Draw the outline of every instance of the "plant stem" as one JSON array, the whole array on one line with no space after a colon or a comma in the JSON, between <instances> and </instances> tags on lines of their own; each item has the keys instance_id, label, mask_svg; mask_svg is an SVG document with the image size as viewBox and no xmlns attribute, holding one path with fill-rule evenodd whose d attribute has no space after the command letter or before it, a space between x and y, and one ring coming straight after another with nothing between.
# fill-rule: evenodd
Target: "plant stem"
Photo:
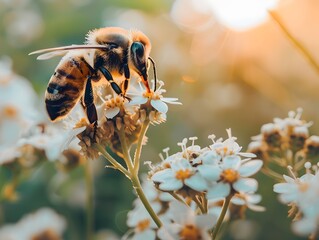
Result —
<instances>
[{"instance_id":1,"label":"plant stem","mask_svg":"<svg viewBox=\"0 0 319 240\"><path fill-rule=\"evenodd\" d=\"M129 152L129 148L128 148L125 134L124 129L123 127L122 127L119 132L119 137L122 149L122 153L124 157L124 160L127 166L127 168L130 174L133 175L134 171L134 169L131 157Z\"/></svg>"},{"instance_id":2,"label":"plant stem","mask_svg":"<svg viewBox=\"0 0 319 240\"><path fill-rule=\"evenodd\" d=\"M94 146L93 147L99 151L114 167L120 171L127 177L130 179L130 173L119 163L106 151L104 147L98 144L94 144Z\"/></svg>"},{"instance_id":3,"label":"plant stem","mask_svg":"<svg viewBox=\"0 0 319 240\"><path fill-rule=\"evenodd\" d=\"M188 205L181 196L180 196L174 192L169 192L169 194L177 200L186 205L187 207Z\"/></svg>"},{"instance_id":4,"label":"plant stem","mask_svg":"<svg viewBox=\"0 0 319 240\"><path fill-rule=\"evenodd\" d=\"M137 175L133 175L131 179L133 187L135 190L138 196L142 202L144 206L149 213L152 218L153 219L155 223L158 227L159 229L162 225L162 224L161 220L158 217L156 213L154 211L144 193L140 183L139 179Z\"/></svg>"},{"instance_id":5,"label":"plant stem","mask_svg":"<svg viewBox=\"0 0 319 240\"><path fill-rule=\"evenodd\" d=\"M137 173L138 173L140 164L140 160L141 152L143 144L143 139L146 133L149 126L149 122L150 122L147 118L143 123L142 125L140 134L138 139L136 151L135 152L133 164L134 164L134 172Z\"/></svg>"},{"instance_id":6,"label":"plant stem","mask_svg":"<svg viewBox=\"0 0 319 240\"><path fill-rule=\"evenodd\" d=\"M262 172L266 175L267 175L272 178L278 182L282 182L283 180L283 176L279 174L271 169L267 167L263 168L262 167L261 172Z\"/></svg>"},{"instance_id":7,"label":"plant stem","mask_svg":"<svg viewBox=\"0 0 319 240\"><path fill-rule=\"evenodd\" d=\"M319 65L315 59L312 55L301 42L296 39L290 32L280 18L276 12L269 10L269 14L275 22L276 22L283 32L287 37L294 45L304 56L309 62L312 66L317 72L319 75Z\"/></svg>"},{"instance_id":8,"label":"plant stem","mask_svg":"<svg viewBox=\"0 0 319 240\"><path fill-rule=\"evenodd\" d=\"M231 194L227 196L224 202L221 213L219 217L215 227L213 233L212 239L215 240L217 236L218 232L219 231L225 216L230 203L231 197L232 199L232 194Z\"/></svg>"},{"instance_id":9,"label":"plant stem","mask_svg":"<svg viewBox=\"0 0 319 240\"><path fill-rule=\"evenodd\" d=\"M194 198L193 199L203 215L205 212L205 210L200 200L196 197Z\"/></svg>"},{"instance_id":10,"label":"plant stem","mask_svg":"<svg viewBox=\"0 0 319 240\"><path fill-rule=\"evenodd\" d=\"M86 191L86 215L87 213L86 232L87 236L86 239L88 240L92 240L93 238L94 215L94 207L93 194L94 188L93 190L94 185L92 173L90 163L90 159L86 158L85 171Z\"/></svg>"}]
</instances>

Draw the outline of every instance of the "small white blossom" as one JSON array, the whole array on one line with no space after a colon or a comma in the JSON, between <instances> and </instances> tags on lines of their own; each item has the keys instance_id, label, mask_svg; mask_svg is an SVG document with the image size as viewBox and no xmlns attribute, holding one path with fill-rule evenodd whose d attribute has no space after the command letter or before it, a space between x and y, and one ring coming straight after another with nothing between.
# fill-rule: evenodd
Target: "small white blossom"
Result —
<instances>
[{"instance_id":1,"label":"small white blossom","mask_svg":"<svg viewBox=\"0 0 319 240\"><path fill-rule=\"evenodd\" d=\"M301 214L301 218L293 222L292 227L294 232L300 235L308 235L317 233L319 229L319 188L318 184L319 180L318 166L312 166L309 162L305 163L306 173L300 177L296 177L292 171L292 169L290 166L288 169L293 177L291 177L284 175L285 183L279 183L274 185L274 191L280 194L279 199L284 203L288 204L292 204L298 208L298 210ZM313 174L311 168L315 169Z\"/></svg>"},{"instance_id":2,"label":"small white blossom","mask_svg":"<svg viewBox=\"0 0 319 240\"><path fill-rule=\"evenodd\" d=\"M163 81L158 81L158 85L159 85L155 92L151 91L150 93L146 92L145 93L144 85L143 87L140 83L140 90L135 92L131 91L128 95L133 98L132 99L130 103L132 105L138 105L145 104L149 101L151 106L156 110L159 112L166 114L168 110L168 106L167 103L181 105L177 98L166 98L161 95L167 91L161 87L165 86Z\"/></svg>"},{"instance_id":3,"label":"small white blossom","mask_svg":"<svg viewBox=\"0 0 319 240\"><path fill-rule=\"evenodd\" d=\"M62 235L66 227L66 222L63 217L59 215L52 210L47 208L43 208L38 210L34 213L24 216L18 223L14 224L5 225L0 228L0 239L13 240L19 240L42 239L50 239L49 237L56 239L62 239Z\"/></svg>"},{"instance_id":4,"label":"small white blossom","mask_svg":"<svg viewBox=\"0 0 319 240\"><path fill-rule=\"evenodd\" d=\"M241 206L247 206L250 210L254 211L259 212L265 211L265 207L257 205L261 200L261 195L252 193L246 193L240 192L242 193L237 193L232 197L231 202L233 204Z\"/></svg>"},{"instance_id":5,"label":"small white blossom","mask_svg":"<svg viewBox=\"0 0 319 240\"><path fill-rule=\"evenodd\" d=\"M165 191L173 191L181 189L185 185L197 191L203 191L208 187L204 179L191 165L187 159L181 158L183 159L177 159L170 163L170 167L157 172L153 175L151 179L156 183L160 183L159 188Z\"/></svg>"},{"instance_id":6,"label":"small white blossom","mask_svg":"<svg viewBox=\"0 0 319 240\"><path fill-rule=\"evenodd\" d=\"M177 201L170 202L170 204L168 216L171 220L171 222L167 222L159 229L158 234L159 239L164 240L171 240L182 239L195 240L199 239L204 240L212 239L208 233L208 230L212 228L216 224L217 220L214 216L205 214L201 215L196 215L194 211L189 207Z\"/></svg>"},{"instance_id":7,"label":"small white blossom","mask_svg":"<svg viewBox=\"0 0 319 240\"><path fill-rule=\"evenodd\" d=\"M128 227L133 228L134 233L132 237L128 239L137 240L143 240L145 239L154 240L156 236L155 230L157 227L155 223L146 209L138 197L134 202L134 209L129 212L128 215L127 223ZM151 205L155 213L158 214L161 208L160 203L156 202L152 202Z\"/></svg>"},{"instance_id":8,"label":"small white blossom","mask_svg":"<svg viewBox=\"0 0 319 240\"><path fill-rule=\"evenodd\" d=\"M258 186L258 182L254 179L248 177L256 173L261 169L263 162L260 160L252 160L248 159L242 161L240 157L235 155L231 155L223 158L221 163L217 165L213 164L212 165L206 164L197 167L201 175L211 183L208 189L207 194L207 198L210 199L225 197L231 193L231 189L233 189L237 192L252 192L256 191Z\"/></svg>"}]
</instances>

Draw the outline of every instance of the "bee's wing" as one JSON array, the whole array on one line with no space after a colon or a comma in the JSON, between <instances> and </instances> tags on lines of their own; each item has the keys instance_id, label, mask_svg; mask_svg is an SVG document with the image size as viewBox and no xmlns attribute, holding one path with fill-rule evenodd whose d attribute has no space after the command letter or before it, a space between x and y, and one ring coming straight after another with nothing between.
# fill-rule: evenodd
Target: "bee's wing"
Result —
<instances>
[{"instance_id":1,"label":"bee's wing","mask_svg":"<svg viewBox=\"0 0 319 240\"><path fill-rule=\"evenodd\" d=\"M38 60L45 60L56 56L60 56L65 55L68 51L72 50L81 49L109 49L109 46L107 45L69 45L71 46L66 46L53 48L43 49L39 50L29 53L29 55L40 54L42 54L37 57Z\"/></svg>"}]
</instances>

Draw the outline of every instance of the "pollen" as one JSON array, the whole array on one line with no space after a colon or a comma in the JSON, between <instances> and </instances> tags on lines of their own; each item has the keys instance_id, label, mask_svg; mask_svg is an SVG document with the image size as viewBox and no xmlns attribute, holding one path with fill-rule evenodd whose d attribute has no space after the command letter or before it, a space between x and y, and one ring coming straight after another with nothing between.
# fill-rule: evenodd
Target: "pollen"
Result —
<instances>
[{"instance_id":1,"label":"pollen","mask_svg":"<svg viewBox=\"0 0 319 240\"><path fill-rule=\"evenodd\" d=\"M239 174L236 170L232 169L226 169L221 173L221 177L222 181L230 183L233 183L238 180L239 176Z\"/></svg>"},{"instance_id":2,"label":"pollen","mask_svg":"<svg viewBox=\"0 0 319 240\"><path fill-rule=\"evenodd\" d=\"M88 125L86 118L82 118L75 124L74 128L80 128Z\"/></svg>"},{"instance_id":3,"label":"pollen","mask_svg":"<svg viewBox=\"0 0 319 240\"><path fill-rule=\"evenodd\" d=\"M197 228L193 225L185 225L182 229L179 234L180 238L180 239L187 240L198 240L202 239L199 229Z\"/></svg>"},{"instance_id":4,"label":"pollen","mask_svg":"<svg viewBox=\"0 0 319 240\"><path fill-rule=\"evenodd\" d=\"M7 105L9 106L5 106L3 109L3 115L8 118L15 118L18 114L18 113L17 109L13 106Z\"/></svg>"},{"instance_id":5,"label":"pollen","mask_svg":"<svg viewBox=\"0 0 319 240\"><path fill-rule=\"evenodd\" d=\"M184 169L181 169L177 171L176 172L175 176L177 180L178 179L184 181L186 179L190 178L192 176L192 172L188 169L182 170Z\"/></svg>"},{"instance_id":6,"label":"pollen","mask_svg":"<svg viewBox=\"0 0 319 240\"><path fill-rule=\"evenodd\" d=\"M149 228L150 226L150 219L146 219L141 221L140 221L137 225L136 227L138 232L142 232Z\"/></svg>"},{"instance_id":7,"label":"pollen","mask_svg":"<svg viewBox=\"0 0 319 240\"><path fill-rule=\"evenodd\" d=\"M154 95L155 94L151 91L152 92L146 92L142 95L146 98L152 99Z\"/></svg>"}]
</instances>

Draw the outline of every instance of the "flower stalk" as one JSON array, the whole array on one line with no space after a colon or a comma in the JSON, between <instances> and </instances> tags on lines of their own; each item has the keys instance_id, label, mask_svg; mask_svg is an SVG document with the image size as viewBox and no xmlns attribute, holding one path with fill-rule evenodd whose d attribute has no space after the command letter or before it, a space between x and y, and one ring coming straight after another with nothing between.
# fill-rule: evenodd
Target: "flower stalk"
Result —
<instances>
[{"instance_id":1,"label":"flower stalk","mask_svg":"<svg viewBox=\"0 0 319 240\"><path fill-rule=\"evenodd\" d=\"M93 240L93 236L94 216L94 202L93 198L94 188L94 184L91 166L90 163L90 159L87 158L86 161L85 168L85 172L86 192L86 205L87 223L86 228L87 238L85 239L92 240Z\"/></svg>"},{"instance_id":2,"label":"flower stalk","mask_svg":"<svg viewBox=\"0 0 319 240\"><path fill-rule=\"evenodd\" d=\"M137 175L133 175L131 180L133 187L141 201L148 212L152 218L155 223L158 227L159 229L162 225L162 222L154 211L148 200L145 195L143 189L142 189L140 181Z\"/></svg>"},{"instance_id":3,"label":"flower stalk","mask_svg":"<svg viewBox=\"0 0 319 240\"><path fill-rule=\"evenodd\" d=\"M227 211L232 197L233 195L231 194L226 197L223 205L222 210L217 222L212 235L212 240L215 240L220 229L223 221L225 217Z\"/></svg>"},{"instance_id":4,"label":"flower stalk","mask_svg":"<svg viewBox=\"0 0 319 240\"><path fill-rule=\"evenodd\" d=\"M140 158L143 144L143 140L147 131L149 126L150 120L147 118L143 123L142 125L140 134L138 140L137 147L135 153L133 162L134 166L134 173L138 173L140 164Z\"/></svg>"}]
</instances>

